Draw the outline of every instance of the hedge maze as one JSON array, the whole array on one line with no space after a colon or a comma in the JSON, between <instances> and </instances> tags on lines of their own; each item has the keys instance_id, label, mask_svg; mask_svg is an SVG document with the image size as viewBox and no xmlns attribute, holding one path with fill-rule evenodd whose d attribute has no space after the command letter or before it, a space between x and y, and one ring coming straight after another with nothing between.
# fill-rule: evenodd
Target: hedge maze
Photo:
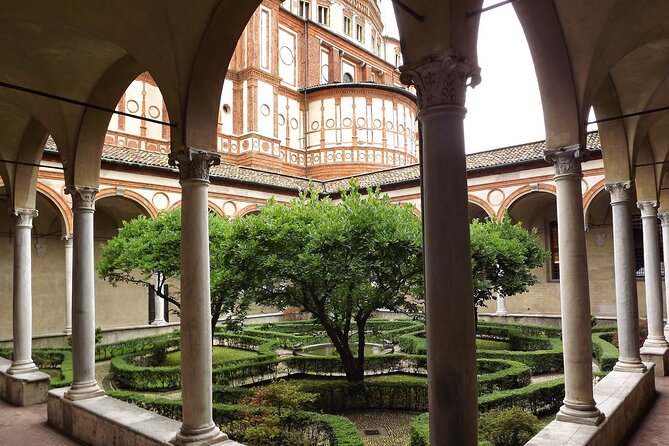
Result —
<instances>
[{"instance_id":1,"label":"hedge maze","mask_svg":"<svg viewBox=\"0 0 669 446\"><path fill-rule=\"evenodd\" d=\"M255 410L243 403L260 387L280 378L294 383L301 391L317 395L298 413L277 413L281 423L290 423L291 429L298 429L313 444L329 446L362 446L362 440L352 422L335 414L350 410L380 409L416 411L417 415L411 427L411 445L429 445L426 414L418 415L428 410L426 368L427 364L425 330L423 323L409 320L377 320L367 322L366 342L393 345L393 353L365 357L366 379L361 383L346 382L338 356L296 356L293 351L303 346L330 342L321 327L313 321L289 322L247 326L241 333L214 332L214 349L221 349L213 363L214 403L214 418L224 429ZM563 379L557 375L563 370L562 347L559 329L534 326L478 322L477 340L479 412L516 407L539 416L557 412L564 396ZM180 389L180 366L167 364L166 358L179 350L179 333L170 334L96 346L96 360L111 360L114 390L107 392L112 396L177 419L181 416L181 400L166 397L165 393ZM52 387L68 386L72 379L72 353L65 349L34 350L34 361L52 376ZM611 370L617 359L618 349L611 343L615 335L615 327L597 327L592 331L593 353L603 373ZM552 379L533 380L533 377L551 373ZM11 350L0 350L0 356L11 357ZM241 349L248 353L238 354L225 349Z\"/></svg>"}]
</instances>

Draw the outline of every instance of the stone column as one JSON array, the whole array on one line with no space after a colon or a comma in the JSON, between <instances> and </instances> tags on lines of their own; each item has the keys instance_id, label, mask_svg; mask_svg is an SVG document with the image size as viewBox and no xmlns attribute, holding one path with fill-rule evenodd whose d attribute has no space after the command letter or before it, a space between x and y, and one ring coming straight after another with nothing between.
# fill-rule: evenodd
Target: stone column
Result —
<instances>
[{"instance_id":1,"label":"stone column","mask_svg":"<svg viewBox=\"0 0 669 446\"><path fill-rule=\"evenodd\" d=\"M181 268L181 299L182 305L180 310L181 336L181 379L182 385L183 419L180 431L172 441L175 445L194 444L214 444L227 440L227 436L220 431L213 421L212 412L212 361L209 252L208 215L207 193L209 184L209 170L211 166L220 163L220 156L211 152L187 148L170 153L170 163L179 167L182 192Z\"/></svg>"},{"instance_id":2,"label":"stone column","mask_svg":"<svg viewBox=\"0 0 669 446\"><path fill-rule=\"evenodd\" d=\"M647 310L648 332L647 338L644 342L643 348L658 348L665 349L669 346L663 333L663 307L660 265L659 243L657 225L657 203L653 201L641 201L636 204L641 211L643 238L646 305ZM642 350L642 354L647 353Z\"/></svg>"},{"instance_id":3,"label":"stone column","mask_svg":"<svg viewBox=\"0 0 669 446\"><path fill-rule=\"evenodd\" d=\"M151 325L164 325L167 323L164 318L164 308L165 300L156 293L154 295L154 319L151 323ZM160 285L160 273L156 273L155 278L155 285L156 291L163 291L164 287Z\"/></svg>"},{"instance_id":4,"label":"stone column","mask_svg":"<svg viewBox=\"0 0 669 446\"><path fill-rule=\"evenodd\" d=\"M428 389L431 445L435 446L450 445L472 446L477 444L477 382L474 309L473 296L463 121L466 111L464 107L467 82L471 79L478 83L477 68L452 49L412 66L402 67L402 82L416 86L419 109L418 117L421 130L422 208L424 236L426 313L428 356Z\"/></svg>"},{"instance_id":5,"label":"stone column","mask_svg":"<svg viewBox=\"0 0 669 446\"><path fill-rule=\"evenodd\" d=\"M641 360L639 352L639 337L638 304L635 265L633 234L630 209L633 202L633 195L630 181L608 184L604 187L610 194L611 198L613 229L614 261L617 320L619 347L619 358L613 370L628 372L645 372L646 368Z\"/></svg>"},{"instance_id":6,"label":"stone column","mask_svg":"<svg viewBox=\"0 0 669 446\"><path fill-rule=\"evenodd\" d=\"M496 300L497 309L495 314L498 316L506 316L507 312L505 304L505 299L502 295L498 294Z\"/></svg>"},{"instance_id":7,"label":"stone column","mask_svg":"<svg viewBox=\"0 0 669 446\"><path fill-rule=\"evenodd\" d=\"M72 275L73 243L72 235L63 236L65 257L65 306L66 320L64 332L68 334L72 333Z\"/></svg>"},{"instance_id":8,"label":"stone column","mask_svg":"<svg viewBox=\"0 0 669 446\"><path fill-rule=\"evenodd\" d=\"M14 375L39 371L32 359L32 287L31 278L32 274L31 255L31 239L32 221L38 214L37 210L16 208L9 211L14 221L15 234L14 243L13 290L13 361L6 373Z\"/></svg>"},{"instance_id":9,"label":"stone column","mask_svg":"<svg viewBox=\"0 0 669 446\"><path fill-rule=\"evenodd\" d=\"M666 307L668 314L669 312L669 212L658 213L658 218L660 219L662 228L663 252L664 271L665 283L665 289ZM669 334L669 314L668 315L668 320L664 327L665 338L667 338L667 334Z\"/></svg>"},{"instance_id":10,"label":"stone column","mask_svg":"<svg viewBox=\"0 0 669 446\"><path fill-rule=\"evenodd\" d=\"M589 288L585 236L583 221L582 195L581 182L582 177L581 164L585 150L578 145L545 152L546 160L555 166L555 179L557 190L557 201L558 239L560 258L560 285L565 386L565 396L564 403L557 415L558 420L584 424L597 425L602 421L603 415L597 408L593 397L592 370L592 351Z\"/></svg>"},{"instance_id":11,"label":"stone column","mask_svg":"<svg viewBox=\"0 0 669 446\"><path fill-rule=\"evenodd\" d=\"M97 383L95 376L95 292L94 283L95 279L94 256L94 203L97 188L76 186L68 186L64 191L72 197L72 205L74 221L73 254L72 306L73 310L72 333L73 382L63 397L68 399L77 400L99 396L104 393Z\"/></svg>"}]
</instances>

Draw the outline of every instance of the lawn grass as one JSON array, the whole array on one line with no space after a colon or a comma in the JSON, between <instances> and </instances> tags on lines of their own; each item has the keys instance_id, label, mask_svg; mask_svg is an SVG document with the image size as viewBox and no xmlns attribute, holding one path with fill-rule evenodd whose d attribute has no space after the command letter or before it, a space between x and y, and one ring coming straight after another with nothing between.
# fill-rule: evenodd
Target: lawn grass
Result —
<instances>
[{"instance_id":1,"label":"lawn grass","mask_svg":"<svg viewBox=\"0 0 669 446\"><path fill-rule=\"evenodd\" d=\"M255 352L239 349L224 347L213 347L212 360L214 364L219 363L223 363L245 359L255 358L258 354ZM176 351L174 352L168 353L163 365L168 366L175 366L181 363L181 351Z\"/></svg>"},{"instance_id":2,"label":"lawn grass","mask_svg":"<svg viewBox=\"0 0 669 446\"><path fill-rule=\"evenodd\" d=\"M476 338L476 345L478 350L510 350L510 342L499 341L484 339L480 339Z\"/></svg>"}]
</instances>

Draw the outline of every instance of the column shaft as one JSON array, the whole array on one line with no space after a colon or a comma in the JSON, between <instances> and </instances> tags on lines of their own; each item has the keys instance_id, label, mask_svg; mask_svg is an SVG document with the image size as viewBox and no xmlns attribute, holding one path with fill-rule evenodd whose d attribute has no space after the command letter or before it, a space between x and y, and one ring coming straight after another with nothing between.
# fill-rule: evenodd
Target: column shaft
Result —
<instances>
[{"instance_id":1,"label":"column shaft","mask_svg":"<svg viewBox=\"0 0 669 446\"><path fill-rule=\"evenodd\" d=\"M611 196L613 231L614 259L616 304L619 350L619 359L614 367L616 371L639 372L645 372L646 368L641 360L639 352L639 337L638 304L635 267L633 232L631 221L632 192L630 182L608 184L606 188Z\"/></svg>"},{"instance_id":2,"label":"column shaft","mask_svg":"<svg viewBox=\"0 0 669 446\"><path fill-rule=\"evenodd\" d=\"M73 255L73 240L71 235L63 237L64 242L65 264L64 262L65 270L65 327L64 332L70 334L72 331L72 277Z\"/></svg>"},{"instance_id":3,"label":"column shaft","mask_svg":"<svg viewBox=\"0 0 669 446\"><path fill-rule=\"evenodd\" d=\"M658 216L662 223L663 256L665 283L665 295L667 312L669 312L669 213L660 213ZM669 313L667 318L668 318L667 322L664 327L665 339L669 331Z\"/></svg>"},{"instance_id":4,"label":"column shaft","mask_svg":"<svg viewBox=\"0 0 669 446\"><path fill-rule=\"evenodd\" d=\"M636 203L641 211L643 237L645 284L648 330L648 335L642 347L657 348L664 348L669 347L663 332L663 305L660 266L659 241L657 223L657 202L643 201Z\"/></svg>"},{"instance_id":5,"label":"column shaft","mask_svg":"<svg viewBox=\"0 0 669 446\"><path fill-rule=\"evenodd\" d=\"M10 212L14 220L15 235L14 242L13 289L13 357L12 364L6 373L17 374L34 372L38 370L32 359L32 289L31 278L32 274L31 255L31 239L32 219L37 216L37 211L32 209L14 209Z\"/></svg>"},{"instance_id":6,"label":"column shaft","mask_svg":"<svg viewBox=\"0 0 669 446\"><path fill-rule=\"evenodd\" d=\"M75 400L99 396L104 393L97 383L95 376L95 279L94 256L94 202L97 189L90 187L67 186L66 192L72 196L74 224L73 256L72 306L73 310L72 331L73 384L65 394L65 398Z\"/></svg>"},{"instance_id":7,"label":"column shaft","mask_svg":"<svg viewBox=\"0 0 669 446\"><path fill-rule=\"evenodd\" d=\"M164 299L158 295L158 291L162 292L164 288L161 284L161 280L160 273L157 273L155 279L156 294L154 292L154 320L150 323L153 325L163 325L167 323L164 318L165 304Z\"/></svg>"},{"instance_id":8,"label":"column shaft","mask_svg":"<svg viewBox=\"0 0 669 446\"><path fill-rule=\"evenodd\" d=\"M170 155L170 162L179 166L181 179L182 193L181 264L181 307L180 311L181 333L181 379L182 385L183 419L180 431L172 442L179 445L184 444L201 443L210 444L228 439L213 422L212 409L212 362L209 249L208 214L208 201L209 169L211 165L221 161L217 154L188 148Z\"/></svg>"},{"instance_id":9,"label":"column shaft","mask_svg":"<svg viewBox=\"0 0 669 446\"><path fill-rule=\"evenodd\" d=\"M565 386L565 396L564 403L557 416L557 420L596 425L604 418L595 405L592 384L592 352L589 289L581 184L581 165L583 150L578 145L563 149L546 152L546 159L555 165L555 180L557 188L558 241L560 257L560 285Z\"/></svg>"},{"instance_id":10,"label":"column shaft","mask_svg":"<svg viewBox=\"0 0 669 446\"><path fill-rule=\"evenodd\" d=\"M477 444L477 380L474 301L473 296L463 120L466 112L464 106L467 81L476 77L476 71L466 59L460 58L453 49L445 54L416 66L403 68L402 81L416 85L420 112L418 116L421 126L422 205L423 209L426 311L428 358L428 391L431 445L436 446L458 445L472 446Z\"/></svg>"},{"instance_id":11,"label":"column shaft","mask_svg":"<svg viewBox=\"0 0 669 446\"><path fill-rule=\"evenodd\" d=\"M507 315L507 312L505 304L505 297L502 297L504 296L498 294L496 301L497 308L496 311L496 315L500 316L504 316Z\"/></svg>"}]
</instances>

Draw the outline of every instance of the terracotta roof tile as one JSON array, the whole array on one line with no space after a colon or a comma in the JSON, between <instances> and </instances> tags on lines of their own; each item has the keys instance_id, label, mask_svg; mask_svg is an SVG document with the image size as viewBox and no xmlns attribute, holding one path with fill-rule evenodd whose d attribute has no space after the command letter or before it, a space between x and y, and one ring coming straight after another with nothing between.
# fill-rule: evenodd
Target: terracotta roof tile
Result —
<instances>
[{"instance_id":1,"label":"terracotta roof tile","mask_svg":"<svg viewBox=\"0 0 669 446\"><path fill-rule=\"evenodd\" d=\"M545 147L545 140L502 148L466 155L467 170L477 170L542 160ZM211 177L254 184L284 188L294 190L301 190L307 188L309 183L308 179L222 163L221 165L212 167ZM177 172L176 168L168 164L168 156L162 153L139 150L120 146L104 145L102 161L138 166L149 166ZM420 171L418 164L404 167L383 170L356 176L361 187L396 184L419 179ZM326 181L312 181L317 189L328 194L348 187L350 177ZM598 132L590 132L587 136L587 148L596 151L601 150ZM49 137L44 150L55 152L56 148L54 141Z\"/></svg>"}]
</instances>

